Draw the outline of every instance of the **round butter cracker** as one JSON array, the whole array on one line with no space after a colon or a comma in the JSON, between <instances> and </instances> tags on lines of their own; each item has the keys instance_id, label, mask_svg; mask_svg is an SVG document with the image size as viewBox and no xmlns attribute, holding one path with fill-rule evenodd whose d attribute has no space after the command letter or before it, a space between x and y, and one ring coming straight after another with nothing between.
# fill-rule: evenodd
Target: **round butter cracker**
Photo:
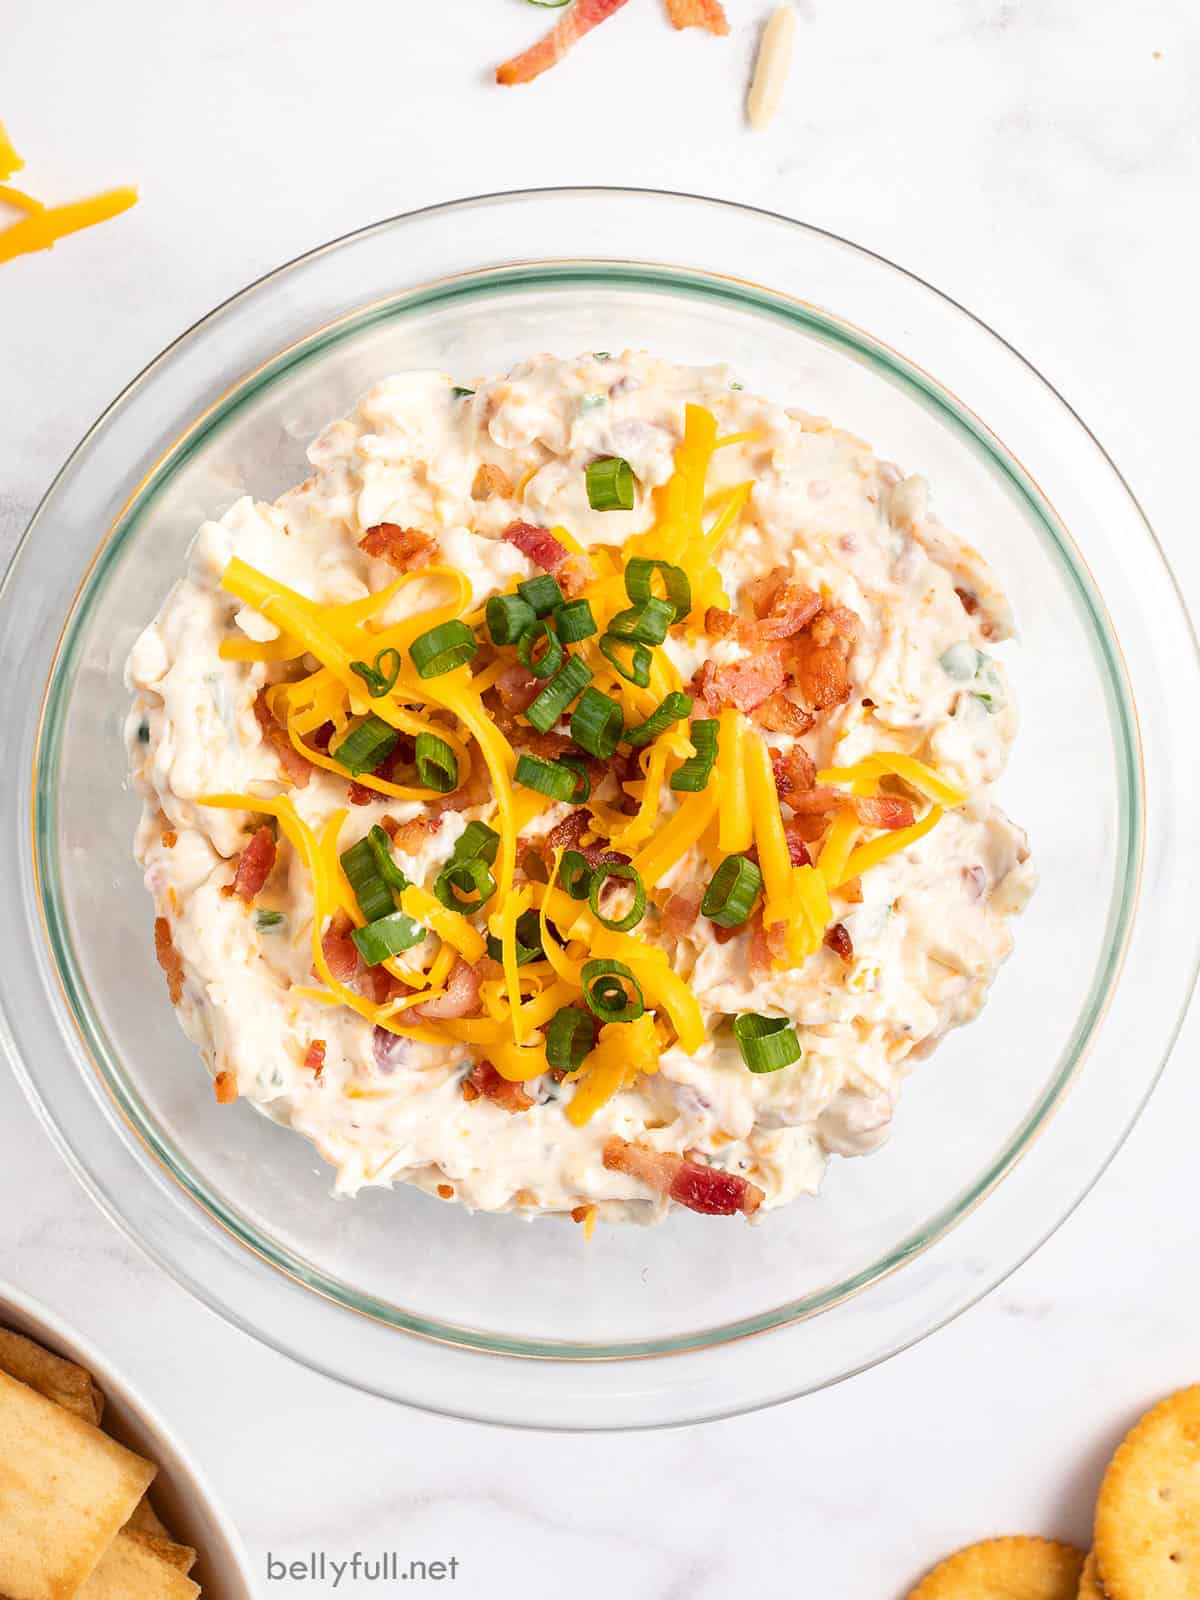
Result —
<instances>
[{"instance_id":1,"label":"round butter cracker","mask_svg":"<svg viewBox=\"0 0 1200 1600\"><path fill-rule=\"evenodd\" d=\"M1094 1550L1087 1555L1080 1578L1077 1600L1108 1600L1100 1582L1095 1553Z\"/></svg>"},{"instance_id":2,"label":"round butter cracker","mask_svg":"<svg viewBox=\"0 0 1200 1600\"><path fill-rule=\"evenodd\" d=\"M1014 1536L990 1539L964 1548L934 1568L909 1595L909 1600L1078 1600L1080 1579L1085 1554L1071 1545L1036 1537Z\"/></svg>"},{"instance_id":3,"label":"round butter cracker","mask_svg":"<svg viewBox=\"0 0 1200 1600\"><path fill-rule=\"evenodd\" d=\"M1174 1393L1149 1411L1124 1438L1105 1473L1097 1504L1095 1528L1095 1553L1107 1600L1194 1600L1200 1592L1200 1385Z\"/></svg>"}]
</instances>

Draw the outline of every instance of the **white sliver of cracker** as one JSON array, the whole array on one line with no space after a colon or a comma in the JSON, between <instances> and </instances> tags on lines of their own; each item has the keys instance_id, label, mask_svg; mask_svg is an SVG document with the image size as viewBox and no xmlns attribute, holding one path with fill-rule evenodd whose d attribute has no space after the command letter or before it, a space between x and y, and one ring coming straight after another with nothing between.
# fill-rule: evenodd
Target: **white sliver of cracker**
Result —
<instances>
[{"instance_id":1,"label":"white sliver of cracker","mask_svg":"<svg viewBox=\"0 0 1200 1600\"><path fill-rule=\"evenodd\" d=\"M778 108L791 63L796 25L796 14L793 5L789 3L779 6L764 27L747 102L748 120L753 128L762 129L769 123Z\"/></svg>"}]
</instances>

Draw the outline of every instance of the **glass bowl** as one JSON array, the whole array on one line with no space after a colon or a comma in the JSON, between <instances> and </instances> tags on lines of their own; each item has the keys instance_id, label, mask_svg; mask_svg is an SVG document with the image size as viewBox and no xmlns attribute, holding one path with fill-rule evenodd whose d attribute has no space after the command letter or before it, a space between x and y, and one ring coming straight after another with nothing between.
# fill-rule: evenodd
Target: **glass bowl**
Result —
<instances>
[{"instance_id":1,"label":"glass bowl","mask_svg":"<svg viewBox=\"0 0 1200 1600\"><path fill-rule=\"evenodd\" d=\"M997 1283L1063 1219L1108 1161L1156 1080L1195 977L1198 855L1175 847L1198 786L1196 745L1183 728L1198 691L1195 638L1161 553L1114 465L1059 396L999 337L925 284L850 244L777 216L694 198L603 189L491 196L391 220L304 257L239 294L172 346L114 404L76 451L39 510L8 575L1 611L6 662L20 669L3 716L13 773L0 816L10 957L4 988L4 1034L14 1068L74 1169L117 1222L219 1313L281 1350L370 1391L442 1411L522 1425L601 1428L689 1421L770 1403L842 1378L927 1333ZM989 556L1015 604L1023 642L1007 652L1024 721L999 800L1029 830L1043 879L982 1018L946 1040L909 1080L889 1143L870 1159L834 1161L819 1199L797 1202L754 1227L684 1214L655 1229L601 1228L592 1243L564 1222L469 1214L403 1187L339 1201L310 1146L245 1106L223 1108L174 1017L151 948L151 907L129 849L137 806L124 780L122 665L131 642L180 572L195 527L246 490L268 499L303 476L307 440L375 380L398 368L439 367L466 384L533 351L631 347L698 364L727 360L749 388L832 417L932 484L936 512Z\"/></svg>"}]
</instances>

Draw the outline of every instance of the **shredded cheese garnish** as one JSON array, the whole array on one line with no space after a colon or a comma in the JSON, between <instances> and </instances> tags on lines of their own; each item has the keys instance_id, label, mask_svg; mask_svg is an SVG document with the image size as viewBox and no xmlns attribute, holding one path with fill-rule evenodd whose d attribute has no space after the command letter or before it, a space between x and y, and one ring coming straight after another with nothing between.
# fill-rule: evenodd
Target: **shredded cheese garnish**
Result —
<instances>
[{"instance_id":1,"label":"shredded cheese garnish","mask_svg":"<svg viewBox=\"0 0 1200 1600\"><path fill-rule=\"evenodd\" d=\"M137 191L132 188L118 188L83 201L38 209L0 232L0 263L18 256L50 248L63 237L109 219L132 207L137 201Z\"/></svg>"}]
</instances>

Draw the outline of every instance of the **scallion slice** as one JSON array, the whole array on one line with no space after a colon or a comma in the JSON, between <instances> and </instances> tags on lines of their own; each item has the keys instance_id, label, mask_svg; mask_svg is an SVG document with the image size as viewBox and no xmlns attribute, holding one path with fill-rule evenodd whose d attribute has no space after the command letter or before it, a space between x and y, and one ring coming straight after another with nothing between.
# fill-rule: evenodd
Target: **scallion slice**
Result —
<instances>
[{"instance_id":1,"label":"scallion slice","mask_svg":"<svg viewBox=\"0 0 1200 1600\"><path fill-rule=\"evenodd\" d=\"M571 804L578 806L585 804L591 796L592 788L591 778L586 763L579 757L572 755L564 755L558 758L559 764L576 774L576 787L571 797Z\"/></svg>"},{"instance_id":2,"label":"scallion slice","mask_svg":"<svg viewBox=\"0 0 1200 1600\"><path fill-rule=\"evenodd\" d=\"M539 916L536 912L527 911L518 918L515 926L516 940L515 948L517 965L522 966L543 957L544 953L541 941ZM488 957L497 962L501 962L503 954L501 941L489 934L486 941Z\"/></svg>"},{"instance_id":3,"label":"scallion slice","mask_svg":"<svg viewBox=\"0 0 1200 1600\"><path fill-rule=\"evenodd\" d=\"M415 744L415 756L419 784L438 793L449 793L458 787L459 780L457 759L449 745L436 735L425 732L417 733Z\"/></svg>"},{"instance_id":4,"label":"scallion slice","mask_svg":"<svg viewBox=\"0 0 1200 1600\"><path fill-rule=\"evenodd\" d=\"M518 594L491 596L486 605L486 621L492 641L498 646L515 644L528 626L536 620L535 612L530 604Z\"/></svg>"},{"instance_id":5,"label":"scallion slice","mask_svg":"<svg viewBox=\"0 0 1200 1600\"><path fill-rule=\"evenodd\" d=\"M573 1007L562 1007L551 1020L546 1029L545 1038L547 1059L552 1069L568 1073L576 1072L593 1046L595 1029L592 1017L586 1012Z\"/></svg>"},{"instance_id":6,"label":"scallion slice","mask_svg":"<svg viewBox=\"0 0 1200 1600\"><path fill-rule=\"evenodd\" d=\"M647 645L659 645L665 640L669 628L675 617L674 608L670 602L652 597L617 613L610 622L608 632L610 636Z\"/></svg>"},{"instance_id":7,"label":"scallion slice","mask_svg":"<svg viewBox=\"0 0 1200 1600\"><path fill-rule=\"evenodd\" d=\"M589 1009L603 1023L633 1022L643 1015L645 1008L641 989L631 969L623 963L613 960L594 960L585 962L581 970L583 997Z\"/></svg>"},{"instance_id":8,"label":"scallion slice","mask_svg":"<svg viewBox=\"0 0 1200 1600\"><path fill-rule=\"evenodd\" d=\"M402 665L402 659L399 651L393 647L382 649L376 656L372 667L363 661L355 661L350 664L351 670L362 678L367 687L369 697L378 698L388 694L395 685Z\"/></svg>"},{"instance_id":9,"label":"scallion slice","mask_svg":"<svg viewBox=\"0 0 1200 1600\"><path fill-rule=\"evenodd\" d=\"M572 741L588 754L601 760L608 760L613 754L622 735L624 720L621 706L612 698L589 686L583 692L571 716L570 729Z\"/></svg>"},{"instance_id":10,"label":"scallion slice","mask_svg":"<svg viewBox=\"0 0 1200 1600\"><path fill-rule=\"evenodd\" d=\"M526 719L537 731L548 733L560 719L570 705L590 682L593 675L589 667L577 656L568 656L562 668L553 680L538 694L524 712Z\"/></svg>"},{"instance_id":11,"label":"scallion slice","mask_svg":"<svg viewBox=\"0 0 1200 1600\"><path fill-rule=\"evenodd\" d=\"M606 511L617 509L631 510L635 503L635 484L634 475L628 461L620 457L606 457L591 462L586 469L586 488L589 505L593 510Z\"/></svg>"},{"instance_id":12,"label":"scallion slice","mask_svg":"<svg viewBox=\"0 0 1200 1600\"><path fill-rule=\"evenodd\" d=\"M653 580L656 572L662 577L665 598L674 609L674 621L682 620L690 612L692 604L691 584L686 572L679 566L659 560L638 557L630 559L626 564L624 577L627 594L635 605L656 597L653 592Z\"/></svg>"},{"instance_id":13,"label":"scallion slice","mask_svg":"<svg viewBox=\"0 0 1200 1600\"><path fill-rule=\"evenodd\" d=\"M488 864L480 857L447 863L434 882L434 895L447 908L469 915L481 909L496 891L496 883Z\"/></svg>"},{"instance_id":14,"label":"scallion slice","mask_svg":"<svg viewBox=\"0 0 1200 1600\"><path fill-rule=\"evenodd\" d=\"M758 866L742 854L728 856L718 868L707 888L701 906L701 914L724 928L733 928L742 925L748 918L763 882L762 874Z\"/></svg>"},{"instance_id":15,"label":"scallion slice","mask_svg":"<svg viewBox=\"0 0 1200 1600\"><path fill-rule=\"evenodd\" d=\"M356 777L365 772L373 772L395 748L399 740L399 733L372 713L368 713L364 720L351 730L330 752L331 757Z\"/></svg>"},{"instance_id":16,"label":"scallion slice","mask_svg":"<svg viewBox=\"0 0 1200 1600\"><path fill-rule=\"evenodd\" d=\"M678 792L700 792L707 786L717 756L719 724L716 719L694 720L690 725L689 736L696 753L673 773L670 782L671 790Z\"/></svg>"},{"instance_id":17,"label":"scallion slice","mask_svg":"<svg viewBox=\"0 0 1200 1600\"><path fill-rule=\"evenodd\" d=\"M558 881L566 893L573 899L582 901L588 899L593 873L593 869L580 851L568 850L563 855L560 861L558 873Z\"/></svg>"},{"instance_id":18,"label":"scallion slice","mask_svg":"<svg viewBox=\"0 0 1200 1600\"><path fill-rule=\"evenodd\" d=\"M423 942L426 936L426 929L401 912L392 912L361 927L352 929L350 935L366 965L374 966Z\"/></svg>"},{"instance_id":19,"label":"scallion slice","mask_svg":"<svg viewBox=\"0 0 1200 1600\"><path fill-rule=\"evenodd\" d=\"M451 395L455 398L471 397L475 394L474 390L460 386L453 386ZM556 3L562 3L562 0L556 0ZM540 0L535 0L535 3L540 3Z\"/></svg>"},{"instance_id":20,"label":"scallion slice","mask_svg":"<svg viewBox=\"0 0 1200 1600\"><path fill-rule=\"evenodd\" d=\"M523 753L518 756L514 777L516 782L558 801L568 802L573 800L579 787L579 772L561 762Z\"/></svg>"},{"instance_id":21,"label":"scallion slice","mask_svg":"<svg viewBox=\"0 0 1200 1600\"><path fill-rule=\"evenodd\" d=\"M285 921L284 914L278 911L270 910L258 910L255 915L255 926L258 931L267 931L279 928Z\"/></svg>"},{"instance_id":22,"label":"scallion slice","mask_svg":"<svg viewBox=\"0 0 1200 1600\"><path fill-rule=\"evenodd\" d=\"M558 670L564 659L563 645L548 618L540 618L530 623L522 633L517 643L517 653L522 665L538 679L549 678ZM534 653L540 641L544 641L544 648L539 656Z\"/></svg>"},{"instance_id":23,"label":"scallion slice","mask_svg":"<svg viewBox=\"0 0 1200 1600\"><path fill-rule=\"evenodd\" d=\"M587 599L579 598L556 606L552 614L554 625L560 639L565 643L574 643L596 635L597 627L590 603Z\"/></svg>"},{"instance_id":24,"label":"scallion slice","mask_svg":"<svg viewBox=\"0 0 1200 1600\"><path fill-rule=\"evenodd\" d=\"M385 830L380 825L373 825L366 837L372 852L377 872L387 886L395 893L399 893L409 886L409 880L406 875L396 864L391 853L391 842Z\"/></svg>"},{"instance_id":25,"label":"scallion slice","mask_svg":"<svg viewBox=\"0 0 1200 1600\"><path fill-rule=\"evenodd\" d=\"M495 862L500 842L499 833L480 821L470 821L454 845L450 861L454 864L479 857L489 865Z\"/></svg>"},{"instance_id":26,"label":"scallion slice","mask_svg":"<svg viewBox=\"0 0 1200 1600\"><path fill-rule=\"evenodd\" d=\"M693 708L693 698L682 691L672 691L660 703L651 716L641 723L624 731L623 741L638 748L650 743L674 723L689 717Z\"/></svg>"},{"instance_id":27,"label":"scallion slice","mask_svg":"<svg viewBox=\"0 0 1200 1600\"><path fill-rule=\"evenodd\" d=\"M341 853L340 858L342 869L364 916L369 923L389 914L394 910L393 894L379 871L369 838L361 840Z\"/></svg>"},{"instance_id":28,"label":"scallion slice","mask_svg":"<svg viewBox=\"0 0 1200 1600\"><path fill-rule=\"evenodd\" d=\"M532 609L536 617L541 618L547 616L558 606L564 603L564 596L558 582L550 574L542 574L518 584L518 594Z\"/></svg>"},{"instance_id":29,"label":"scallion slice","mask_svg":"<svg viewBox=\"0 0 1200 1600\"><path fill-rule=\"evenodd\" d=\"M599 649L621 677L639 687L648 686L651 661L651 651L644 645L606 633L599 639ZM629 663L623 660L623 652L629 652Z\"/></svg>"},{"instance_id":30,"label":"scallion slice","mask_svg":"<svg viewBox=\"0 0 1200 1600\"><path fill-rule=\"evenodd\" d=\"M618 932L628 932L640 922L644 914L646 905L646 893L640 874L632 865L614 862L603 862L594 870L589 888L588 902L593 915L606 929ZM631 883L634 890L634 898L628 911L618 918L609 918L600 910L600 898L609 879Z\"/></svg>"},{"instance_id":31,"label":"scallion slice","mask_svg":"<svg viewBox=\"0 0 1200 1600\"><path fill-rule=\"evenodd\" d=\"M751 1072L762 1074L779 1070L799 1060L803 1053L796 1031L787 1018L768 1017L748 1013L736 1017L733 1022L733 1032L744 1062Z\"/></svg>"},{"instance_id":32,"label":"scallion slice","mask_svg":"<svg viewBox=\"0 0 1200 1600\"><path fill-rule=\"evenodd\" d=\"M460 620L452 620L427 631L416 638L410 648L413 663L419 675L424 679L440 676L462 666L473 658L479 647L478 641L470 628Z\"/></svg>"}]
</instances>

